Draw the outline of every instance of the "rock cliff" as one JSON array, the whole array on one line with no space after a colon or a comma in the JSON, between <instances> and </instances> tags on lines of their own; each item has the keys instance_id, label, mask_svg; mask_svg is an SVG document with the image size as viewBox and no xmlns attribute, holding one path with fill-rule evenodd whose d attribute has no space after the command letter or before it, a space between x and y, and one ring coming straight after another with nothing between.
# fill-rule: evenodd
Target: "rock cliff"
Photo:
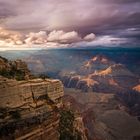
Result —
<instances>
[{"instance_id":1,"label":"rock cliff","mask_svg":"<svg viewBox=\"0 0 140 140\"><path fill-rule=\"evenodd\" d=\"M59 134L57 130L58 129L59 121L59 115L58 108L62 105L61 98L63 95L63 87L62 83L58 80L51 80L47 79L43 80L41 79L37 79L26 81L22 81L10 80L6 78L0 77L0 114L0 133L1 139L19 139L17 140L27 139L31 140L40 139L40 138L50 140L50 139L57 140L59 139Z\"/></svg>"},{"instance_id":2,"label":"rock cliff","mask_svg":"<svg viewBox=\"0 0 140 140\"><path fill-rule=\"evenodd\" d=\"M56 79L38 78L31 79L30 76L31 75L26 64L20 60L12 61L8 61L7 59L0 57L0 139L3 140L58 140L65 136L65 137L72 136L72 138L80 138L80 140L87 140L84 132L84 128L83 123L79 116L77 117L75 113L70 111L70 108L65 114L65 108L62 102L62 98L64 94L62 81ZM70 128L68 132L68 135L62 132L66 129L62 129L65 127L67 129L67 124L63 123L63 117L66 122L71 122L73 125L70 124ZM71 112L72 117L69 117L69 112ZM63 125L64 127L59 127Z\"/></svg>"}]
</instances>

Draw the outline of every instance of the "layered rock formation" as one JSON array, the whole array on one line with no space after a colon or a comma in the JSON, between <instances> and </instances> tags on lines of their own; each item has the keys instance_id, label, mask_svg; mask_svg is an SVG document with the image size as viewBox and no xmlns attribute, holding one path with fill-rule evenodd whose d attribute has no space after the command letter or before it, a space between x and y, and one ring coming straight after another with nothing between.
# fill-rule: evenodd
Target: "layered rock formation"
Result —
<instances>
[{"instance_id":1,"label":"layered rock formation","mask_svg":"<svg viewBox=\"0 0 140 140\"><path fill-rule=\"evenodd\" d=\"M107 68L112 65L116 63L110 60L108 60L110 59L102 55L97 55L95 56L83 64L83 66L77 71L81 74L85 74L84 75L90 74L98 70L102 70Z\"/></svg>"},{"instance_id":2,"label":"layered rock formation","mask_svg":"<svg viewBox=\"0 0 140 140\"><path fill-rule=\"evenodd\" d=\"M1 77L0 80L0 107L1 111L0 118L0 133L1 139L20 139L18 140L25 139L33 140L38 139L43 139L52 140L50 139L58 140L59 138L58 128L59 122L59 115L58 108L62 105L61 98L63 95L63 87L62 83L58 80L51 80L47 79L43 80L41 79L37 79L26 81L22 81L10 80L6 78Z\"/></svg>"},{"instance_id":3,"label":"layered rock formation","mask_svg":"<svg viewBox=\"0 0 140 140\"><path fill-rule=\"evenodd\" d=\"M115 64L115 62L111 61L105 57L100 55L94 57L87 62L86 65L85 65L74 73L64 74L60 76L65 86L65 87L72 88L80 89L85 92L90 91L109 93L110 92L116 93L121 92L126 92L130 90L133 90L134 87L139 84L139 77L135 75L124 66L125 65L119 64ZM83 72L84 69L87 73Z\"/></svg>"}]
</instances>

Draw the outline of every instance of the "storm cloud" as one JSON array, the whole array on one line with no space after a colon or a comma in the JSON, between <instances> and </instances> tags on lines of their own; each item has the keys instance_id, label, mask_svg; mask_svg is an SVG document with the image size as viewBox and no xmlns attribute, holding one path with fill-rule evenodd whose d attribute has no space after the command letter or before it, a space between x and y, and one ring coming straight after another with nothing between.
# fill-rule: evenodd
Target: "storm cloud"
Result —
<instances>
[{"instance_id":1,"label":"storm cloud","mask_svg":"<svg viewBox=\"0 0 140 140\"><path fill-rule=\"evenodd\" d=\"M31 32L41 32L39 31L51 32L55 31L55 37L61 29L65 33L70 33L53 40L58 42L65 43L59 38L66 37L66 42L73 43L73 39L75 39L74 42L79 41L87 35L93 33L98 37L106 36L110 36L118 38L122 38L131 39L131 41L139 44L140 34L140 1L138 0L79 0L68 0L70 1L62 0L4 0L0 0L0 26L6 29L15 31L25 35ZM35 41L32 33L32 39L26 40L28 42ZM44 41L42 37L37 43ZM53 38L49 37L47 38L51 40ZM93 37L91 34L88 38ZM70 36L75 36L72 38L68 37Z\"/></svg>"}]
</instances>

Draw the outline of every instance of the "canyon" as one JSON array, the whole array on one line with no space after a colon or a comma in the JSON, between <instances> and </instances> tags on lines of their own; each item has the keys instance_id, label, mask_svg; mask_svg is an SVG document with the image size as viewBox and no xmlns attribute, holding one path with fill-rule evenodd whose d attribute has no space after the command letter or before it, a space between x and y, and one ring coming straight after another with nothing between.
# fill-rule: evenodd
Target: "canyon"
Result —
<instances>
[{"instance_id":1,"label":"canyon","mask_svg":"<svg viewBox=\"0 0 140 140\"><path fill-rule=\"evenodd\" d=\"M70 88L81 89L81 90L86 92L90 91L97 92L112 93L127 92L134 89L134 87L138 85L139 83L139 76L130 71L125 65L118 63L116 63L110 60L106 57L102 55L99 55L95 56L89 60L83 63L81 67L74 72L72 73L70 73L66 71L61 72L59 76L63 83L64 83L65 87Z\"/></svg>"},{"instance_id":2,"label":"canyon","mask_svg":"<svg viewBox=\"0 0 140 140\"><path fill-rule=\"evenodd\" d=\"M140 111L138 111L139 107L135 100L134 102L136 104L130 108L127 104L127 100L124 100L119 96L115 94L111 93L102 93L92 92L84 93L79 90L77 90L70 88L65 88L65 95L63 98L63 102L67 104L67 102L69 102L69 106L74 110L80 112L83 119L88 140L139 140L140 138L140 123L138 119L139 114L135 113ZM132 102L133 97L132 95L131 100L129 97L129 101ZM138 104L140 100L140 95L135 99L139 98ZM127 95L125 95L125 99L127 98Z\"/></svg>"},{"instance_id":3,"label":"canyon","mask_svg":"<svg viewBox=\"0 0 140 140\"><path fill-rule=\"evenodd\" d=\"M57 140L124 140L140 140L140 104L139 81L139 76L131 71L123 64L117 63L102 55L97 55L83 62L74 70L75 71L64 69L57 74L58 79L47 78L46 72L44 76L34 75L32 73L28 68L27 64L21 60L8 60L0 56L0 130L0 139L5 140Z\"/></svg>"}]
</instances>

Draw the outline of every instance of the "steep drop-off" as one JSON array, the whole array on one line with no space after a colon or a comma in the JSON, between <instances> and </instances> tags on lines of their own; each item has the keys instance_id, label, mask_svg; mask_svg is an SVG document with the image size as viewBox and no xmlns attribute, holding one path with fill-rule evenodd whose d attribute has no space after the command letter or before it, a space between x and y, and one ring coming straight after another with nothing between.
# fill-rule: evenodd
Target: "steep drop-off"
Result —
<instances>
[{"instance_id":1,"label":"steep drop-off","mask_svg":"<svg viewBox=\"0 0 140 140\"><path fill-rule=\"evenodd\" d=\"M70 140L70 135L74 139L78 137L79 140L87 140L84 130L83 123L81 117L76 115L70 108L66 109L62 102L62 98L64 94L62 81L56 79L36 78L30 77L31 75L26 64L20 60L12 61L8 61L7 59L0 57L0 116L0 139L3 140L59 140L63 140L68 137ZM70 124L70 130L69 127L67 124L67 122Z\"/></svg>"},{"instance_id":2,"label":"steep drop-off","mask_svg":"<svg viewBox=\"0 0 140 140\"><path fill-rule=\"evenodd\" d=\"M38 79L26 81L21 81L19 82L15 80L10 80L6 78L1 77L0 80L0 107L1 111L0 118L0 135L2 139L28 139L32 140L41 138L44 139L50 140L51 139L58 140L59 138L59 134L57 130L58 129L59 121L59 115L58 108L62 105L61 98L63 95L63 87L62 83L58 80L53 80L45 79L47 80Z\"/></svg>"}]
</instances>

